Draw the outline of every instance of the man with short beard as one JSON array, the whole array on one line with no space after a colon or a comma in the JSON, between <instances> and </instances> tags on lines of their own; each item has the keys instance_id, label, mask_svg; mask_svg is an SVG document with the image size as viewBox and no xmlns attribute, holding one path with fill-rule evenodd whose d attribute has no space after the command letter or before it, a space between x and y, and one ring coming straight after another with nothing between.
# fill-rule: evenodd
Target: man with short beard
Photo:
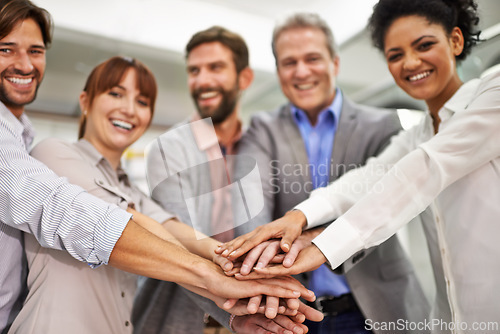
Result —
<instances>
[{"instance_id":1,"label":"man with short beard","mask_svg":"<svg viewBox=\"0 0 500 334\"><path fill-rule=\"evenodd\" d=\"M219 26L214 26L193 35L186 47L186 60L189 90L198 113L182 123L178 124L161 136L150 147L146 158L148 180L153 199L157 200L162 207L178 216L180 220L191 225L196 229L221 241L230 241L234 236L230 190L224 189L231 175L232 161L229 157L236 154L239 140L242 133L242 124L239 113L241 92L249 87L253 79L253 72L249 67L248 49L244 40L238 35ZM167 333L198 334L202 332L204 327L204 312L202 308L210 313L221 323L228 326L229 315L200 297L175 284L147 278L136 299L133 315L135 333ZM195 212L189 208L185 198L186 192L196 195L210 194L196 199ZM166 170L188 173L187 178L181 180L178 175L166 177ZM180 182L183 188L181 193L179 187Z\"/></svg>"},{"instance_id":2,"label":"man with short beard","mask_svg":"<svg viewBox=\"0 0 500 334\"><path fill-rule=\"evenodd\" d=\"M105 264L137 274L149 276L165 280L174 280L206 295L223 298L246 297L263 294L274 295L276 290L280 290L276 285L256 284L243 285L221 273L214 263L190 253L186 249L158 237L132 219L126 210L127 200L122 201L123 208L103 201L89 194L80 187L68 183L66 178L59 177L45 165L30 156L28 152L34 136L34 130L28 118L24 113L24 106L35 99L37 89L43 77L46 63L45 52L52 39L52 19L48 12L27 0L0 0L0 333L7 332L23 301L23 290L26 286L26 260L23 253L23 232L33 234L42 247L65 250L78 260L95 267ZM294 288L286 293L291 297L299 286L294 284ZM40 309L41 315L48 310Z\"/></svg>"}]
</instances>

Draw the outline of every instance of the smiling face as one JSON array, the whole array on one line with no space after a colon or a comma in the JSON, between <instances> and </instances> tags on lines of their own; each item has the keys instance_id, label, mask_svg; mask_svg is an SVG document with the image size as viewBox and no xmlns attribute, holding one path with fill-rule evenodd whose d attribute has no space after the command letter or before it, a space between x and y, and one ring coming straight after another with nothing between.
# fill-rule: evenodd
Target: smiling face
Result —
<instances>
[{"instance_id":1,"label":"smiling face","mask_svg":"<svg viewBox=\"0 0 500 334\"><path fill-rule=\"evenodd\" d=\"M190 51L187 60L188 84L194 102L199 113L202 118L211 117L214 124L222 123L235 109L238 99L240 90L239 79L231 50L219 42L211 42L201 44Z\"/></svg>"},{"instance_id":2,"label":"smiling face","mask_svg":"<svg viewBox=\"0 0 500 334\"><path fill-rule=\"evenodd\" d=\"M426 18L419 16L407 16L395 20L386 32L384 43L384 52L389 69L397 85L413 98L425 100L430 110L435 111L439 110L443 105L458 89L462 83L456 70L456 57L463 51L463 37L459 28L455 28L449 36L441 25L429 23Z\"/></svg>"},{"instance_id":3,"label":"smiling face","mask_svg":"<svg viewBox=\"0 0 500 334\"><path fill-rule=\"evenodd\" d=\"M0 101L4 103L15 116L19 118L24 110L24 105L30 103L35 99L37 90L43 77L46 63L45 58L45 46L40 28L36 22L32 19L26 19L26 20L18 22L9 35L0 40Z\"/></svg>"},{"instance_id":4,"label":"smiling face","mask_svg":"<svg viewBox=\"0 0 500 334\"><path fill-rule=\"evenodd\" d=\"M80 98L81 109L87 112L87 121L85 131L83 138L87 140L105 157L111 161L116 157L120 157L124 150L136 141L146 130L150 123L152 115L150 103L150 99L142 95L137 86L136 69L128 69L123 76L119 84L104 92L96 96L90 106L85 92L83 92Z\"/></svg>"},{"instance_id":5,"label":"smiling face","mask_svg":"<svg viewBox=\"0 0 500 334\"><path fill-rule=\"evenodd\" d=\"M308 113L309 117L315 120L320 111L324 109L332 103L335 96L336 84L336 77L338 73L338 57L333 58L328 50L326 36L320 29L314 28L292 28L283 31L278 37L276 41L276 57L278 74L282 90L291 103Z\"/></svg>"}]
</instances>

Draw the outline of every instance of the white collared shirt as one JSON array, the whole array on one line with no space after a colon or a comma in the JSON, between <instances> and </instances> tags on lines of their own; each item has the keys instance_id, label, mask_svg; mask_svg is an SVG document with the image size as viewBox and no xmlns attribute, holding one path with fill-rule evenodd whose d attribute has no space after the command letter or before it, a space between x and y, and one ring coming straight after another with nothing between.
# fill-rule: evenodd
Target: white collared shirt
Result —
<instances>
[{"instance_id":1,"label":"white collared shirt","mask_svg":"<svg viewBox=\"0 0 500 334\"><path fill-rule=\"evenodd\" d=\"M500 72L481 79L475 79L463 85L438 113L442 120L438 133L434 135L431 116L427 115L419 125L394 137L390 146L376 158L370 159L365 167L351 171L329 186L314 191L310 198L296 207L306 215L309 227L316 226L340 217L313 241L327 258L332 267L336 267L359 250L380 244L413 218L425 210L422 220L435 224L437 243L431 234L427 234L429 247L439 247L438 251L431 251L434 264L442 262L442 268L435 268L436 273L443 272L451 316L455 324L468 326L468 330L456 329L458 333L477 333L480 329L472 327L479 322L496 322L500 327L500 293L496 285L500 278L500 245L498 239L500 225Z\"/></svg>"}]
</instances>

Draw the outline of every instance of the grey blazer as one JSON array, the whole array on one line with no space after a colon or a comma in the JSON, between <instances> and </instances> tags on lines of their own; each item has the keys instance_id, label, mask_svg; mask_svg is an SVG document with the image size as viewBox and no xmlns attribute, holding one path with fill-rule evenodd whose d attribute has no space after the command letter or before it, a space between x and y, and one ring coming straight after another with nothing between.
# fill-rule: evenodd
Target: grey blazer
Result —
<instances>
[{"instance_id":1,"label":"grey blazer","mask_svg":"<svg viewBox=\"0 0 500 334\"><path fill-rule=\"evenodd\" d=\"M239 155L247 155L257 159L264 196L264 208L260 214L248 223L238 227L237 234L247 233L256 227L281 217L289 210L307 198L312 189L308 166L308 157L300 132L292 117L289 104L274 111L255 115L251 121L251 125L240 141ZM402 319L413 321L423 321L428 318L430 308L410 263L396 236L394 236L376 248L356 254L343 265L347 280L354 296L366 319L374 321L396 321ZM340 119L335 136L329 173L330 183L348 170L364 164L369 157L378 155L388 143L391 137L401 129L398 117L395 111L358 105L344 98ZM238 163L234 176L239 177ZM307 281L309 274L301 277Z\"/></svg>"},{"instance_id":2,"label":"grey blazer","mask_svg":"<svg viewBox=\"0 0 500 334\"><path fill-rule=\"evenodd\" d=\"M163 134L148 146L146 163L148 182L152 197L156 201L165 209L175 214L182 221L189 225L193 225L184 199L186 192L196 194L205 194L211 189L210 178L210 172L205 164L208 160L207 156L199 151L192 133L189 128L184 126L190 123L186 121L174 126L177 135L171 136L172 132ZM132 320L135 334L199 334L203 332L204 324L204 314L208 313L227 328L230 314L219 308L215 303L188 290L172 282L167 282L149 278L141 278L132 313ZM198 217L210 217L213 199L209 196L197 198L195 205ZM205 234L210 234L209 225L204 226L193 226ZM176 171L184 171L193 166L198 167L189 169L189 173L176 173ZM179 185L182 179L185 192L181 192Z\"/></svg>"}]
</instances>

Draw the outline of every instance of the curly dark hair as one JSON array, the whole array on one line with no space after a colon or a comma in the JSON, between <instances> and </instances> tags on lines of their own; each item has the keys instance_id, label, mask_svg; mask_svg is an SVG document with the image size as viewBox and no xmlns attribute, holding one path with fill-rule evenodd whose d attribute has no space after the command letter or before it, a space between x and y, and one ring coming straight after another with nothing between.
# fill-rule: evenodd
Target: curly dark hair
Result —
<instances>
[{"instance_id":1,"label":"curly dark hair","mask_svg":"<svg viewBox=\"0 0 500 334\"><path fill-rule=\"evenodd\" d=\"M481 31L476 29L480 18L477 14L477 3L473 0L380 0L374 7L373 13L369 20L368 24L371 34L371 38L374 46L384 52L384 41L386 33L391 24L397 19L401 17L415 15L425 17L430 23L442 25L446 32L450 35L454 27L460 28L464 37L464 48L461 54L457 56L457 60L464 60L470 52L472 47L480 41L479 35Z\"/></svg>"}]
</instances>

